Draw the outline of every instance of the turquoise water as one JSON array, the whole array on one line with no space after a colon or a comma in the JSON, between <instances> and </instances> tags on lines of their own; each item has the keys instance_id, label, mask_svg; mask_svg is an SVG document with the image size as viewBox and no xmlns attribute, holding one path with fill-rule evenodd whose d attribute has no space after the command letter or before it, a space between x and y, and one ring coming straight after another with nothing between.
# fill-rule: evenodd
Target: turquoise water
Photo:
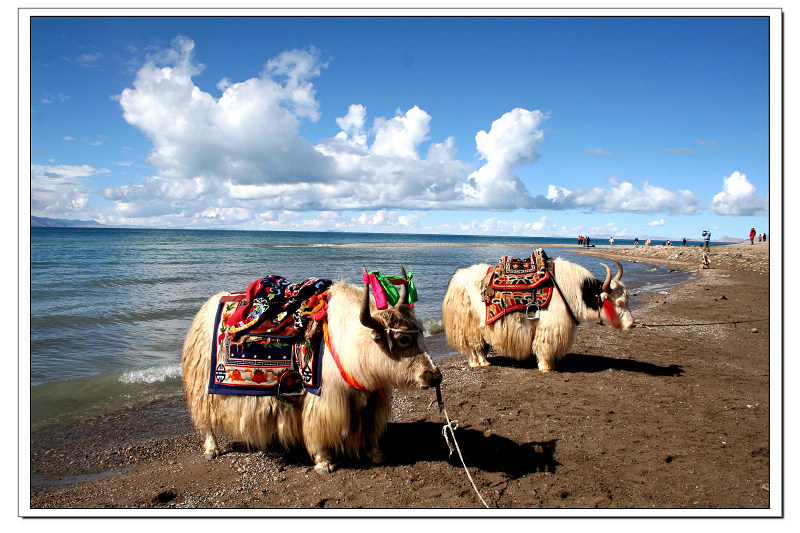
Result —
<instances>
[{"instance_id":1,"label":"turquoise water","mask_svg":"<svg viewBox=\"0 0 800 533\"><path fill-rule=\"evenodd\" d=\"M489 240L478 236L331 233L68 228L31 228L30 360L20 353L21 386L30 383L32 429L108 412L180 391L180 355L184 337L197 310L208 297L221 290L243 290L251 281L274 273L296 282L315 276L359 284L362 268L398 275L401 263L414 277L420 298L416 308L430 335L441 334L441 305L449 278L457 268L481 262L496 263L502 255L527 256L534 247L543 247L552 258L560 256L585 266L599 278L606 274L596 258L563 252L563 244L574 245L575 239L502 237L497 240L510 246L498 247L474 246ZM687 279L687 275L641 263L626 263L624 279L632 292L665 288ZM429 243L449 243L463 246L437 248ZM403 243L410 246L394 247L386 243Z\"/></svg>"}]
</instances>

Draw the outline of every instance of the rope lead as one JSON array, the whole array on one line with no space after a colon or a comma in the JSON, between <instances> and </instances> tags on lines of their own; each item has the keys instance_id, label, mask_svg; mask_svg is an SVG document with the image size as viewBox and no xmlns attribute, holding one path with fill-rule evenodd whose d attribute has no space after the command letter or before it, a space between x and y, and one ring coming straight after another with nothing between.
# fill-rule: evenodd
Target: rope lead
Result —
<instances>
[{"instance_id":1,"label":"rope lead","mask_svg":"<svg viewBox=\"0 0 800 533\"><path fill-rule=\"evenodd\" d=\"M480 500L487 509L489 506L481 495L467 468L455 437L454 429L458 427L457 421L450 421L446 409L443 409L447 423L443 427L442 432L450 450L450 454L452 457L453 447L450 442L450 439L447 435L447 430L449 429L452 437L452 441L458 454L467 475L474 489Z\"/></svg>"},{"instance_id":2,"label":"rope lead","mask_svg":"<svg viewBox=\"0 0 800 533\"><path fill-rule=\"evenodd\" d=\"M474 490L485 507L490 508L481 495L467 468L455 437L454 431L458 426L458 421L452 421L450 420L442 400L440 387L436 385L437 401L440 411L444 413L447 422L442 429L442 434L448 446L450 453L448 458L452 457L454 447L457 452L470 482ZM450 432L450 436L448 436L448 428Z\"/></svg>"}]
</instances>

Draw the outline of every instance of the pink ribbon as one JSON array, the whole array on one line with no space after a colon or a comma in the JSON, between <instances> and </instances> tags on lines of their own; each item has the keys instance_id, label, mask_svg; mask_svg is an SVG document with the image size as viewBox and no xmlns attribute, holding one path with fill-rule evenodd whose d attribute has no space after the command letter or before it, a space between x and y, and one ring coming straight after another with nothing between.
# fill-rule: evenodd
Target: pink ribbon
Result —
<instances>
[{"instance_id":1,"label":"pink ribbon","mask_svg":"<svg viewBox=\"0 0 800 533\"><path fill-rule=\"evenodd\" d=\"M364 272L362 275L364 283L370 285L375 299L377 309L382 310L387 308L388 304L384 290L380 282L374 274Z\"/></svg>"}]
</instances>

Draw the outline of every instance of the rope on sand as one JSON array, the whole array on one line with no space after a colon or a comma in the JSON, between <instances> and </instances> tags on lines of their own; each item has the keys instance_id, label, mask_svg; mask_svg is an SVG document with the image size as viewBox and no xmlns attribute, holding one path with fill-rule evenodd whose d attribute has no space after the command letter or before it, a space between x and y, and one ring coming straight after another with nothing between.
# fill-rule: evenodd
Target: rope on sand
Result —
<instances>
[{"instance_id":1,"label":"rope on sand","mask_svg":"<svg viewBox=\"0 0 800 533\"><path fill-rule=\"evenodd\" d=\"M462 464L474 490L485 507L489 509L489 506L481 495L467 468L455 437L454 429L458 428L458 422L450 420L446 410L440 403L440 407L445 416L447 422L442 429L442 433L450 450L450 456L452 456L453 450L453 444L461 460ZM447 434L448 428L452 437L452 445L450 439Z\"/></svg>"}]
</instances>

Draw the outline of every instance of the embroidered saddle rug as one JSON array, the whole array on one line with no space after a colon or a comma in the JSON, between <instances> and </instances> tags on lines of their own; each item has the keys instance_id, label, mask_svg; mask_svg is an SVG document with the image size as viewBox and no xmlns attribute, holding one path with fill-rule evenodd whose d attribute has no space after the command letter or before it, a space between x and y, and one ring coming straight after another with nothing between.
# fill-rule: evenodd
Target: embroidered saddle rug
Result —
<instances>
[{"instance_id":1,"label":"embroidered saddle rug","mask_svg":"<svg viewBox=\"0 0 800 533\"><path fill-rule=\"evenodd\" d=\"M318 395L321 387L321 351L323 340L321 322L326 318L328 289L332 280L311 278L301 283L291 283L279 276L267 276L250 284L246 290L222 297L219 302L213 333L209 394L256 395L295 395L307 391Z\"/></svg>"},{"instance_id":2,"label":"embroidered saddle rug","mask_svg":"<svg viewBox=\"0 0 800 533\"><path fill-rule=\"evenodd\" d=\"M485 321L487 325L512 312L546 308L550 301L553 289L552 273L553 269L552 261L546 254L543 249L539 248L532 253L530 258L522 259L504 255L497 266L489 268L486 276L482 281L484 301L486 305L486 316Z\"/></svg>"}]
</instances>

